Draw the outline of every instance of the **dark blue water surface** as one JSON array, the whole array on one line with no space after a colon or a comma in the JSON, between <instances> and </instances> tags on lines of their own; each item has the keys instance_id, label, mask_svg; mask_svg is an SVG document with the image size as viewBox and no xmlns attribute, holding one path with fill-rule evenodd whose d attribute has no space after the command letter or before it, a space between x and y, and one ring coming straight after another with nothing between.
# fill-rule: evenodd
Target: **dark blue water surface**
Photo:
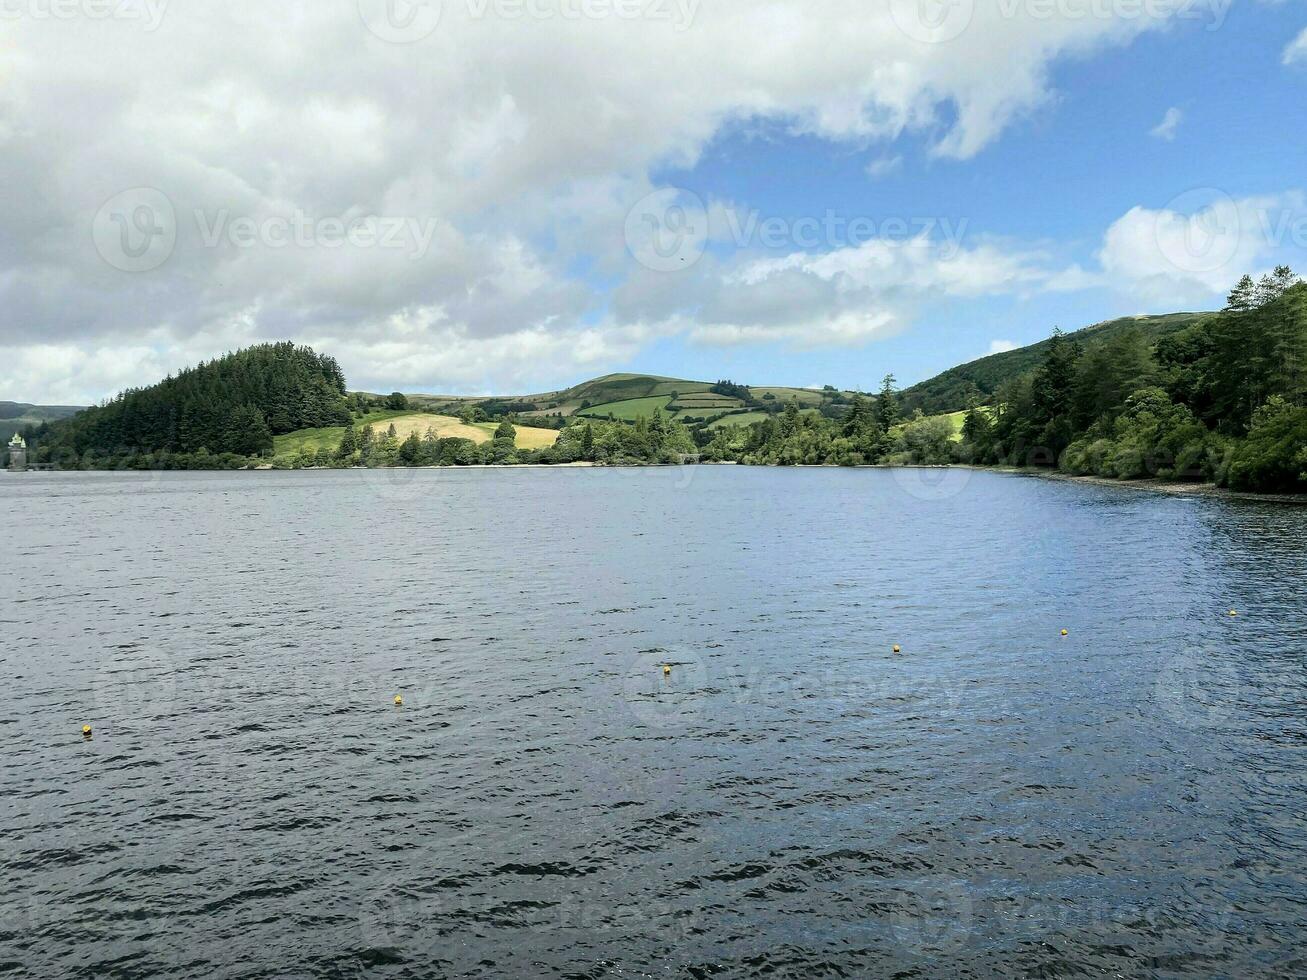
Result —
<instances>
[{"instance_id":1,"label":"dark blue water surface","mask_svg":"<svg viewBox=\"0 0 1307 980\"><path fill-rule=\"evenodd\" d=\"M504 470L194 474L31 474L0 478L6 536L0 630L0 974L40 977L376 977L1275 976L1307 974L1307 507L1161 495L980 472L703 468L683 470Z\"/></svg>"}]
</instances>

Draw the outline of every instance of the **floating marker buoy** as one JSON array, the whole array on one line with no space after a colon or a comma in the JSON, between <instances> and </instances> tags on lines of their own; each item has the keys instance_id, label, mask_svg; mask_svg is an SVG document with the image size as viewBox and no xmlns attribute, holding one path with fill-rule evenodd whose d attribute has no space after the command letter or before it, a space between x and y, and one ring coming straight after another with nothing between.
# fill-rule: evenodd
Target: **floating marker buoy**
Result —
<instances>
[{"instance_id":1,"label":"floating marker buoy","mask_svg":"<svg viewBox=\"0 0 1307 980\"><path fill-rule=\"evenodd\" d=\"M1237 611L1232 609L1229 613L1230 618L1231 617L1235 617L1238 615Z\"/></svg>"},{"instance_id":2,"label":"floating marker buoy","mask_svg":"<svg viewBox=\"0 0 1307 980\"><path fill-rule=\"evenodd\" d=\"M1065 637L1069 635L1069 631L1067 629L1063 629L1062 631L1061 629L1061 635Z\"/></svg>"},{"instance_id":3,"label":"floating marker buoy","mask_svg":"<svg viewBox=\"0 0 1307 980\"><path fill-rule=\"evenodd\" d=\"M895 654L901 653L901 646L895 644L892 649Z\"/></svg>"},{"instance_id":4,"label":"floating marker buoy","mask_svg":"<svg viewBox=\"0 0 1307 980\"><path fill-rule=\"evenodd\" d=\"M401 695L396 695L394 699L394 704L397 706L403 706L403 699Z\"/></svg>"},{"instance_id":5,"label":"floating marker buoy","mask_svg":"<svg viewBox=\"0 0 1307 980\"><path fill-rule=\"evenodd\" d=\"M664 676L670 676L672 670L670 665L665 664L663 667L663 672Z\"/></svg>"},{"instance_id":6,"label":"floating marker buoy","mask_svg":"<svg viewBox=\"0 0 1307 980\"><path fill-rule=\"evenodd\" d=\"M92 737L93 733L92 727L88 725L84 725L82 729L82 734L84 738L89 739Z\"/></svg>"}]
</instances>

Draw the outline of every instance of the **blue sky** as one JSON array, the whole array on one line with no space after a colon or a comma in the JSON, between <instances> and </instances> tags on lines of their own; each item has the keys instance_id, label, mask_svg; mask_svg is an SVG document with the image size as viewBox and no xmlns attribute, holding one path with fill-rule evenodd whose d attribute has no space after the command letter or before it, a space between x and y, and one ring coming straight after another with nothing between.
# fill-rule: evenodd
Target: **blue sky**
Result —
<instances>
[{"instance_id":1,"label":"blue sky","mask_svg":"<svg viewBox=\"0 0 1307 980\"><path fill-rule=\"evenodd\" d=\"M779 127L735 126L721 133L694 168L659 170L656 179L695 191L702 197L742 200L766 214L792 218L833 210L852 216L939 216L966 223L969 233L1039 243L1066 261L1093 267L1105 228L1136 205L1158 209L1189 188L1212 186L1240 199L1301 188L1307 155L1307 64L1294 68L1282 64L1282 54L1305 25L1301 5L1243 4L1233 8L1218 31L1196 21L1138 38L1128 45L1054 63L1050 103L1034 110L974 158L962 161L931 158L928 138L915 134L867 148L786 134ZM1218 308L1222 297L1185 291L1169 303L1106 286L1069 293L970 299L941 304L910 329L860 348L797 352L782 344L709 352L682 342L667 343L638 358L639 369L681 376L728 375L791 384L827 383L872 390L887 371L909 384L986 353L995 339L1023 345L1044 339L1055 325L1070 330L1118 316ZM1172 140L1149 135L1173 107L1183 115ZM887 176L868 178L868 163L901 156L903 163ZM1302 244L1290 242L1280 255L1290 261Z\"/></svg>"},{"instance_id":2,"label":"blue sky","mask_svg":"<svg viewBox=\"0 0 1307 980\"><path fill-rule=\"evenodd\" d=\"M487 0L396 0L371 0L204 5L135 0L92 17L93 0L69 0L53 18L46 0L17 0L0 30L0 397L41 403L86 404L229 350L263 341L292 339L336 355L356 388L472 394L547 391L616 370L780 384L874 388L888 371L906 385L988 352L1117 316L1218 308L1233 280L1283 262L1307 269L1307 5L1293 0Z\"/></svg>"}]
</instances>

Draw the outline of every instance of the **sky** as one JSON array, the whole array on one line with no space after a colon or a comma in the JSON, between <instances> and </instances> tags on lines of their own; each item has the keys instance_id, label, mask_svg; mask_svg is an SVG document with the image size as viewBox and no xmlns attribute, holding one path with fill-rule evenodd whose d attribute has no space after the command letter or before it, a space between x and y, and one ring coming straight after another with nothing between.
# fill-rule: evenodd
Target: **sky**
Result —
<instances>
[{"instance_id":1,"label":"sky","mask_svg":"<svg viewBox=\"0 0 1307 980\"><path fill-rule=\"evenodd\" d=\"M1117 316L1220 308L1233 281L1283 263L1307 270L1307 4L1294 0L302 0L213 4L195 0L0 0L0 400L89 405L202 360L261 341L293 340L337 356L353 389L461 394L541 393L617 370L764 384L872 389L890 372L905 386L972 359Z\"/></svg>"}]
</instances>

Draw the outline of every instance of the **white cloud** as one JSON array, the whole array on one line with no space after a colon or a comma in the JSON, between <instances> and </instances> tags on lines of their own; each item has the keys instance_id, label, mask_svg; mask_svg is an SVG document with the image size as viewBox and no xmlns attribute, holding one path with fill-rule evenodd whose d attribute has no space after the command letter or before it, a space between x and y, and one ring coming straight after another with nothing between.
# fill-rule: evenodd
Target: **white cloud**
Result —
<instances>
[{"instance_id":1,"label":"white cloud","mask_svg":"<svg viewBox=\"0 0 1307 980\"><path fill-rule=\"evenodd\" d=\"M883 178L898 172L902 169L903 159L902 155L888 155L875 158L869 162L865 170L868 177L874 180Z\"/></svg>"},{"instance_id":2,"label":"white cloud","mask_svg":"<svg viewBox=\"0 0 1307 980\"><path fill-rule=\"evenodd\" d=\"M1183 111L1176 107L1170 107L1166 112L1163 118L1150 132L1151 137L1167 142L1173 142L1177 135L1178 129L1183 119Z\"/></svg>"},{"instance_id":3,"label":"white cloud","mask_svg":"<svg viewBox=\"0 0 1307 980\"><path fill-rule=\"evenodd\" d=\"M1008 352L1017 349L1019 345L1013 341L1004 339L994 339L990 344L986 355L991 355Z\"/></svg>"},{"instance_id":4,"label":"white cloud","mask_svg":"<svg viewBox=\"0 0 1307 980\"><path fill-rule=\"evenodd\" d=\"M732 280L709 294L708 320L602 318L603 299L574 270L584 265L638 297L642 273L626 252L622 229L629 206L648 192L654 168L692 163L725 124L753 118L858 148L913 132L939 157L969 159L1050 98L1049 66L1060 57L1130 40L1167 22L1165 13L1124 18L1006 16L985 4L948 44L908 39L887 6L835 0L816 10L805 0L725 0L674 8L696 14L691 22L591 18L474 16L480 5L448 3L431 35L411 44L388 43L367 30L354 2L233 0L224 4L169 4L158 27L114 19L7 17L0 61L0 343L26 371L3 380L30 399L91 400L238 344L288 337L336 349L353 384L374 386L407 379L433 387L517 385L520 379L560 381L628 355L653 338L645 324L746 339L784 333L801 342L855 342L903 325L921 281L937 279L949 295L965 295L999 257L977 250L935 269L898 260L874 288L885 308L859 308L857 280L795 266L792 278L827 304L810 314L782 313L780 270L755 314ZM433 242L421 251L359 247L204 244L203 228L221 212L259 224L294 214L344 222L370 215L431 223ZM125 273L103 262L90 233L98 209L117 194L136 187L158 188L176 208L176 251L152 272ZM134 211L108 230L133 235ZM134 350L126 365L102 354L109 350ZM387 330L403 330L402 348L389 348Z\"/></svg>"},{"instance_id":5,"label":"white cloud","mask_svg":"<svg viewBox=\"0 0 1307 980\"><path fill-rule=\"evenodd\" d=\"M1040 252L1005 249L988 241L970 245L921 237L904 241L878 239L820 254L797 252L774 258L739 258L723 266L707 258L686 275L637 277L616 293L613 313L622 322L639 322L653 334L684 333L697 343L717 345L780 343L797 348L855 346L905 330L930 305L948 301L1083 288Z\"/></svg>"},{"instance_id":6,"label":"white cloud","mask_svg":"<svg viewBox=\"0 0 1307 980\"><path fill-rule=\"evenodd\" d=\"M1301 193L1235 199L1217 191L1197 191L1182 195L1166 207L1156 210L1135 206L1106 231L1099 257L1108 282L1145 302L1172 310L1190 304L1210 304L1214 298L1224 296L1239 277L1293 251L1300 255L1305 242L1298 240L1306 226L1307 212Z\"/></svg>"},{"instance_id":7,"label":"white cloud","mask_svg":"<svg viewBox=\"0 0 1307 980\"><path fill-rule=\"evenodd\" d=\"M1290 66L1307 63L1307 29L1305 29L1283 51L1282 62L1285 66Z\"/></svg>"}]
</instances>

